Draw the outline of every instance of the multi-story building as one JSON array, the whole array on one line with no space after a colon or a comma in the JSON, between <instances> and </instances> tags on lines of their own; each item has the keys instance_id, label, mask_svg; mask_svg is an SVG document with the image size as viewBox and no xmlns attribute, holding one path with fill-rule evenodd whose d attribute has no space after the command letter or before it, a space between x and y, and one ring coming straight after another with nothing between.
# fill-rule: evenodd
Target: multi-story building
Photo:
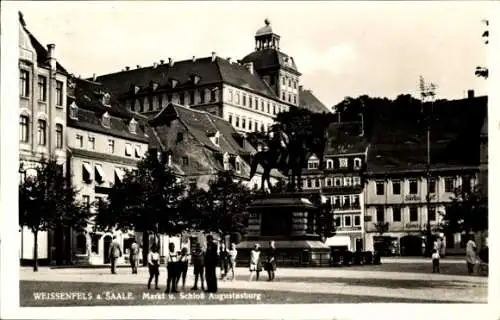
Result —
<instances>
[{"instance_id":1,"label":"multi-story building","mask_svg":"<svg viewBox=\"0 0 500 320\"><path fill-rule=\"evenodd\" d=\"M89 210L93 210L93 203L106 198L109 190L114 184L123 179L126 170L133 170L148 150L148 138L144 127L137 115L128 111L119 104L102 85L90 81L79 79L72 79L68 96L67 131L68 157L68 171L71 175L71 181L78 192L77 199L88 206ZM93 225L89 225L86 232L81 233L73 232L71 239L71 255L74 262L81 263L98 264L109 263L108 250L114 234L124 249L128 248L130 240L135 237L135 233L109 232L96 232Z\"/></svg>"},{"instance_id":2,"label":"multi-story building","mask_svg":"<svg viewBox=\"0 0 500 320\"><path fill-rule=\"evenodd\" d=\"M180 61L174 61L171 57L167 61L163 60L148 67L126 68L120 72L98 76L96 80L108 87L129 110L141 113L158 112L170 102L208 112L226 120L240 132L266 131L273 123L277 113L288 111L291 106L301 107L299 90L300 76L293 58L280 51L279 46L279 35L273 33L268 20L266 26L258 30L255 36L256 50L239 61L218 57L214 51L211 56Z\"/></svg>"},{"instance_id":3,"label":"multi-story building","mask_svg":"<svg viewBox=\"0 0 500 320\"><path fill-rule=\"evenodd\" d=\"M20 93L19 116L19 138L20 176L21 182L26 175L35 174L34 169L42 158L54 157L62 166L66 160L66 93L67 71L57 62L54 44L50 44L45 48L33 35L28 29L21 13L19 17L19 85ZM38 256L42 263L56 258L58 248L54 247L55 233L40 232L38 236ZM23 228L20 233L21 247L20 254L21 260L31 260L33 256L33 236L30 230Z\"/></svg>"}]
</instances>

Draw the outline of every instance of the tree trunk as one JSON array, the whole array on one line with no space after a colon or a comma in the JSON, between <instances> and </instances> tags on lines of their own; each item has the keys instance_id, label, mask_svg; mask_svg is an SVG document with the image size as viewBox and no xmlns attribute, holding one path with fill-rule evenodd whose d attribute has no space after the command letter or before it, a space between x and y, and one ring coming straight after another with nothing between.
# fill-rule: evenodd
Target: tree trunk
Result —
<instances>
[{"instance_id":1,"label":"tree trunk","mask_svg":"<svg viewBox=\"0 0 500 320\"><path fill-rule=\"evenodd\" d=\"M143 231L143 243L142 248L143 262L143 266L147 266L148 262L147 263L147 258L149 251L149 235L147 231Z\"/></svg>"},{"instance_id":2,"label":"tree trunk","mask_svg":"<svg viewBox=\"0 0 500 320\"><path fill-rule=\"evenodd\" d=\"M34 239L33 258L33 271L36 272L38 271L38 230L33 230Z\"/></svg>"}]
</instances>

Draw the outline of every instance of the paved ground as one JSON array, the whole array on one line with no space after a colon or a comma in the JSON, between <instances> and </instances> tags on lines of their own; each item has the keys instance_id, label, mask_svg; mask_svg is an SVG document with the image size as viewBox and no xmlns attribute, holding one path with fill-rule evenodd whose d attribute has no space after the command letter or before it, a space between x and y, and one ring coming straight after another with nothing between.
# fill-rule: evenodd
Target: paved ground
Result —
<instances>
[{"instance_id":1,"label":"paved ground","mask_svg":"<svg viewBox=\"0 0 500 320\"><path fill-rule=\"evenodd\" d=\"M197 297L186 295L193 292L187 289L182 293L172 297L159 295L155 297L146 294L163 293L166 279L165 267L161 269L160 279L161 291L147 290L145 283L148 277L146 268L140 268L138 275L132 275L128 268L120 268L117 275L111 275L107 269L74 268L60 269L41 268L36 274L29 268L21 268L20 276L21 306L102 305L125 305L188 303L202 304L209 303L348 303L370 302L483 303L487 303L487 277L457 275L459 269L465 268L462 263L454 262L443 263L442 268L447 267L452 274L434 274L429 271L429 263L412 263L412 269L407 270L409 263L405 262L397 263L392 262L377 266L333 268L279 268L275 282L266 282L267 276L263 274L260 281L248 282L249 271L245 268L238 268L236 280L232 281L219 281L219 293L227 295L210 297L206 295ZM66 297L62 300L50 300L46 297L41 299L40 292L81 292L81 296ZM193 284L192 268L188 271L187 288ZM83 294L92 294L92 299L82 300ZM101 299L96 298L99 293Z\"/></svg>"}]
</instances>

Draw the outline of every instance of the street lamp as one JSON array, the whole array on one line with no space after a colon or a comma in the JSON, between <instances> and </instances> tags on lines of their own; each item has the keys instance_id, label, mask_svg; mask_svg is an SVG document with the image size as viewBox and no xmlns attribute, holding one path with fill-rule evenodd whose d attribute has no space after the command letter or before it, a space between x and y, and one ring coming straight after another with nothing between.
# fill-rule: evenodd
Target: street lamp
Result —
<instances>
[{"instance_id":1,"label":"street lamp","mask_svg":"<svg viewBox=\"0 0 500 320\"><path fill-rule=\"evenodd\" d=\"M431 231L430 218L430 204L431 200L430 187L431 174L430 169L431 169L430 146L431 122L431 118L433 110L433 104L434 104L437 86L434 83L426 84L424 78L420 75L419 83L421 98L421 111L426 113L427 148L426 176L427 184L427 193L426 197L427 209L427 217L426 238L427 242L426 247L426 253L428 256L431 251L430 244L432 235ZM426 101L431 103L430 110L424 110L424 105Z\"/></svg>"}]
</instances>

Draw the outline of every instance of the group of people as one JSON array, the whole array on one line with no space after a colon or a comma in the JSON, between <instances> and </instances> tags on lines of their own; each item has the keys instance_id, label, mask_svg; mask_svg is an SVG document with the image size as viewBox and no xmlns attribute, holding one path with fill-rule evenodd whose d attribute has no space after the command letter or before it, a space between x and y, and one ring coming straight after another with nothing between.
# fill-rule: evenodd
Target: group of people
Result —
<instances>
[{"instance_id":1,"label":"group of people","mask_svg":"<svg viewBox=\"0 0 500 320\"><path fill-rule=\"evenodd\" d=\"M250 254L250 263L249 268L250 272L250 276L248 281L252 281L255 272L256 277L256 281L258 281L261 270L262 272L263 266L261 254L261 250L259 244L255 244L254 248ZM277 268L276 253L275 242L270 240L269 244L269 248L264 263L264 268L268 275L268 281L273 281L275 278L276 266Z\"/></svg>"}]
</instances>

